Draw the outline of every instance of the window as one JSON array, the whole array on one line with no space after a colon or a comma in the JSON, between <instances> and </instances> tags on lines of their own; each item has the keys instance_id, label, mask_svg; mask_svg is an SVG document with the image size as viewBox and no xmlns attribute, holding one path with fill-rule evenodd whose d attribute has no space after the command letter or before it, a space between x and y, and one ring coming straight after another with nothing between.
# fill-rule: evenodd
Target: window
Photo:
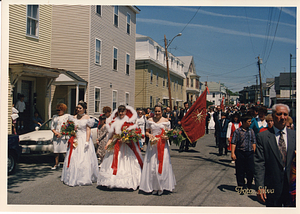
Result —
<instances>
[{"instance_id":1,"label":"window","mask_svg":"<svg viewBox=\"0 0 300 214\"><path fill-rule=\"evenodd\" d=\"M153 71L151 69L150 76L150 82L152 85L153 79Z\"/></svg>"},{"instance_id":2,"label":"window","mask_svg":"<svg viewBox=\"0 0 300 214\"><path fill-rule=\"evenodd\" d=\"M27 5L27 19L26 34L30 36L38 37L39 21L39 5Z\"/></svg>"},{"instance_id":3,"label":"window","mask_svg":"<svg viewBox=\"0 0 300 214\"><path fill-rule=\"evenodd\" d=\"M114 48L114 52L113 55L114 53L113 65L113 69L116 70L117 70L118 56L118 49L116 48Z\"/></svg>"},{"instance_id":4,"label":"window","mask_svg":"<svg viewBox=\"0 0 300 214\"><path fill-rule=\"evenodd\" d=\"M127 91L125 94L125 101L126 105L129 105L129 93Z\"/></svg>"},{"instance_id":5,"label":"window","mask_svg":"<svg viewBox=\"0 0 300 214\"><path fill-rule=\"evenodd\" d=\"M131 18L130 14L127 13L127 33L130 34L130 26Z\"/></svg>"},{"instance_id":6,"label":"window","mask_svg":"<svg viewBox=\"0 0 300 214\"><path fill-rule=\"evenodd\" d=\"M189 87L189 78L186 78L187 82L186 81L186 86Z\"/></svg>"},{"instance_id":7,"label":"window","mask_svg":"<svg viewBox=\"0 0 300 214\"><path fill-rule=\"evenodd\" d=\"M113 109L111 110L115 110L117 107L117 91L113 91L113 104L112 102Z\"/></svg>"},{"instance_id":8,"label":"window","mask_svg":"<svg viewBox=\"0 0 300 214\"><path fill-rule=\"evenodd\" d=\"M166 78L164 74L163 81L163 87L165 87L165 84Z\"/></svg>"},{"instance_id":9,"label":"window","mask_svg":"<svg viewBox=\"0 0 300 214\"><path fill-rule=\"evenodd\" d=\"M177 61L177 68L179 68L179 61Z\"/></svg>"},{"instance_id":10,"label":"window","mask_svg":"<svg viewBox=\"0 0 300 214\"><path fill-rule=\"evenodd\" d=\"M156 106L159 102L160 98L156 97Z\"/></svg>"},{"instance_id":11,"label":"window","mask_svg":"<svg viewBox=\"0 0 300 214\"><path fill-rule=\"evenodd\" d=\"M101 41L97 39L96 40L95 58L95 63L101 65Z\"/></svg>"},{"instance_id":12,"label":"window","mask_svg":"<svg viewBox=\"0 0 300 214\"><path fill-rule=\"evenodd\" d=\"M129 67L130 63L130 55L128 54L126 54L126 74L129 75L129 71L130 65Z\"/></svg>"},{"instance_id":13,"label":"window","mask_svg":"<svg viewBox=\"0 0 300 214\"><path fill-rule=\"evenodd\" d=\"M95 95L94 99L95 105L94 111L95 113L99 113L100 111L100 93L101 89L97 87L95 87L94 95Z\"/></svg>"},{"instance_id":14,"label":"window","mask_svg":"<svg viewBox=\"0 0 300 214\"><path fill-rule=\"evenodd\" d=\"M118 26L118 6L114 6L114 24L117 28Z\"/></svg>"},{"instance_id":15,"label":"window","mask_svg":"<svg viewBox=\"0 0 300 214\"><path fill-rule=\"evenodd\" d=\"M100 15L101 17L101 5L96 5L96 13Z\"/></svg>"},{"instance_id":16,"label":"window","mask_svg":"<svg viewBox=\"0 0 300 214\"><path fill-rule=\"evenodd\" d=\"M194 82L192 78L191 81L191 86L192 88L194 84L192 83Z\"/></svg>"},{"instance_id":17,"label":"window","mask_svg":"<svg viewBox=\"0 0 300 214\"><path fill-rule=\"evenodd\" d=\"M176 81L177 89L178 92L178 81Z\"/></svg>"},{"instance_id":18,"label":"window","mask_svg":"<svg viewBox=\"0 0 300 214\"><path fill-rule=\"evenodd\" d=\"M174 81L174 85L173 89L175 92L175 79Z\"/></svg>"},{"instance_id":19,"label":"window","mask_svg":"<svg viewBox=\"0 0 300 214\"><path fill-rule=\"evenodd\" d=\"M160 59L159 58L159 52L160 50L158 45L156 48L156 60Z\"/></svg>"},{"instance_id":20,"label":"window","mask_svg":"<svg viewBox=\"0 0 300 214\"><path fill-rule=\"evenodd\" d=\"M150 96L150 108L152 108L153 104L152 96Z\"/></svg>"},{"instance_id":21,"label":"window","mask_svg":"<svg viewBox=\"0 0 300 214\"><path fill-rule=\"evenodd\" d=\"M158 86L159 79L159 75L157 71L156 80L156 86Z\"/></svg>"},{"instance_id":22,"label":"window","mask_svg":"<svg viewBox=\"0 0 300 214\"><path fill-rule=\"evenodd\" d=\"M215 98L215 93L213 93L213 98Z\"/></svg>"}]
</instances>

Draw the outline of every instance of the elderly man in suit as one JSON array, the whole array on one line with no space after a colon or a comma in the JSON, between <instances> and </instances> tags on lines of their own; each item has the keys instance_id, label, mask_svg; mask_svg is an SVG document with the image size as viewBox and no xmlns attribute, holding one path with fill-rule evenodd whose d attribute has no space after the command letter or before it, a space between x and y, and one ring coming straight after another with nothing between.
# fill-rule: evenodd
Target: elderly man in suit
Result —
<instances>
[{"instance_id":1,"label":"elderly man in suit","mask_svg":"<svg viewBox=\"0 0 300 214\"><path fill-rule=\"evenodd\" d=\"M290 198L289 195L289 182L292 159L296 149L296 135L294 130L287 129L286 123L289 112L289 106L282 104L275 104L272 109L272 113L274 124L272 128L270 128L266 131L262 132L257 135L257 146L254 158L255 174L254 174L258 200L264 203L269 207L277 207L288 206Z\"/></svg>"}]
</instances>

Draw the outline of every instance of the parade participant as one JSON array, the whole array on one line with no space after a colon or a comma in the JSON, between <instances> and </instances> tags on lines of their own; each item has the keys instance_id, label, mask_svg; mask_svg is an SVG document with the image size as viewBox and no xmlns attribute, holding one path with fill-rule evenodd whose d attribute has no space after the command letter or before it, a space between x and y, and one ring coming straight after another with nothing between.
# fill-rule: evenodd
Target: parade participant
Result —
<instances>
[{"instance_id":1,"label":"parade participant","mask_svg":"<svg viewBox=\"0 0 300 214\"><path fill-rule=\"evenodd\" d=\"M178 119L179 113L178 106L174 106L173 115L174 113L174 128L178 126Z\"/></svg>"},{"instance_id":2,"label":"parade participant","mask_svg":"<svg viewBox=\"0 0 300 214\"><path fill-rule=\"evenodd\" d=\"M290 202L289 188L290 174L292 162L296 149L296 135L295 131L286 128L286 123L289 112L290 111L288 106L284 104L275 104L272 108L272 114L274 122L273 128L268 129L267 131L262 132L257 135L257 147L254 158L255 172L255 180L258 200L266 204L267 207L277 207L288 206Z\"/></svg>"},{"instance_id":3,"label":"parade participant","mask_svg":"<svg viewBox=\"0 0 300 214\"><path fill-rule=\"evenodd\" d=\"M216 125L216 126L218 126L217 130L218 129L219 130L217 134L218 134L219 140L219 152L218 156L219 156L223 155L223 147L225 151L224 155L225 154L226 156L228 151L227 148L227 144L226 140L227 140L226 136L228 127L229 121L230 120L226 119L227 115L226 113L222 112L221 116L221 120L218 121Z\"/></svg>"},{"instance_id":4,"label":"parade participant","mask_svg":"<svg viewBox=\"0 0 300 214\"><path fill-rule=\"evenodd\" d=\"M162 115L163 117L168 119L169 122L170 120L171 128L172 129L174 128L174 124L175 118L173 112L172 113L170 107L166 107L166 112Z\"/></svg>"},{"instance_id":5,"label":"parade participant","mask_svg":"<svg viewBox=\"0 0 300 214\"><path fill-rule=\"evenodd\" d=\"M182 133L184 134L182 134L185 139L186 140L182 141L179 149L179 152L188 151L189 147L190 142L191 143L187 137L186 136L184 132ZM178 120L178 125L181 125L181 121L182 119L188 111L189 110L189 106L188 102L185 102L184 105L184 109L181 110L180 113Z\"/></svg>"},{"instance_id":6,"label":"parade participant","mask_svg":"<svg viewBox=\"0 0 300 214\"><path fill-rule=\"evenodd\" d=\"M213 119L215 124L215 133L214 133L216 144L216 148L219 148L219 133L218 135L219 130L218 121L221 120L221 116L222 110L220 106L217 106L216 110L213 115Z\"/></svg>"},{"instance_id":7,"label":"parade participant","mask_svg":"<svg viewBox=\"0 0 300 214\"><path fill-rule=\"evenodd\" d=\"M256 140L255 135L253 130L249 128L251 124L251 116L246 115L241 118L242 124L241 128L236 129L233 135L232 142L231 158L235 163L236 173L237 185L242 188L246 188L251 189L252 185L254 170L254 163L253 159L256 146ZM245 175L246 173L247 185L245 185Z\"/></svg>"},{"instance_id":8,"label":"parade participant","mask_svg":"<svg viewBox=\"0 0 300 214\"><path fill-rule=\"evenodd\" d=\"M162 117L162 107L159 105L155 105L155 114L154 118L149 119L146 124L146 134L150 139L148 147L146 152L142 174L141 179L141 183L139 189L145 192L151 192L154 194L162 195L164 190L173 191L175 187L176 183L172 168L170 156L170 152L168 139L164 133L170 129L170 122L166 118Z\"/></svg>"},{"instance_id":9,"label":"parade participant","mask_svg":"<svg viewBox=\"0 0 300 214\"><path fill-rule=\"evenodd\" d=\"M107 136L108 132L105 124L106 120L106 116L104 115L100 115L99 118L99 124L97 128L97 150L96 154L98 159L99 167L100 167L102 162L105 155L106 149L105 151L105 146L107 142Z\"/></svg>"},{"instance_id":10,"label":"parade participant","mask_svg":"<svg viewBox=\"0 0 300 214\"><path fill-rule=\"evenodd\" d=\"M95 121L94 119L89 117L86 113L87 106L86 102L80 101L76 107L78 112L76 116L70 116L68 120L73 120L75 125L77 129L76 137L73 142L69 141L69 145L67 151L62 172L61 181L63 181L66 185L71 186L91 185L93 182L97 181L98 169L98 163L92 138L91 133L91 127L94 125Z\"/></svg>"},{"instance_id":11,"label":"parade participant","mask_svg":"<svg viewBox=\"0 0 300 214\"><path fill-rule=\"evenodd\" d=\"M108 141L104 149L110 148L110 144L114 145L111 150L107 150L98 176L97 184L101 186L105 186L109 188L123 188L136 190L139 185L140 185L141 173L143 165L142 155L141 154L138 143L134 143L133 141L128 142L124 142L120 139L117 138L117 135L122 133L122 131L134 130L139 127L135 123L137 117L137 113L132 107L128 106L120 105L118 109L114 110L111 116L111 120L113 123L109 127L107 123L108 135Z\"/></svg>"},{"instance_id":12,"label":"parade participant","mask_svg":"<svg viewBox=\"0 0 300 214\"><path fill-rule=\"evenodd\" d=\"M258 134L260 129L258 123L258 108L256 106L252 106L249 110L247 114L252 116L250 128L253 129L253 130L256 136Z\"/></svg>"},{"instance_id":13,"label":"parade participant","mask_svg":"<svg viewBox=\"0 0 300 214\"><path fill-rule=\"evenodd\" d=\"M215 131L215 122L213 116L214 114L213 107L210 107L208 114L207 112L208 116L208 131L210 135L213 131L214 129Z\"/></svg>"},{"instance_id":14,"label":"parade participant","mask_svg":"<svg viewBox=\"0 0 300 214\"><path fill-rule=\"evenodd\" d=\"M143 113L142 109L138 108L137 111L137 118L136 123L141 130L142 135L145 135L146 118L143 114ZM141 149L141 151L146 151L145 146L146 148L145 142L145 138L143 138L139 140L139 145Z\"/></svg>"},{"instance_id":15,"label":"parade participant","mask_svg":"<svg viewBox=\"0 0 300 214\"><path fill-rule=\"evenodd\" d=\"M261 128L259 132L262 132L268 130L268 128L272 128L274 123L273 119L272 114L268 114L265 118L265 119L267 123L267 127Z\"/></svg>"},{"instance_id":16,"label":"parade participant","mask_svg":"<svg viewBox=\"0 0 300 214\"><path fill-rule=\"evenodd\" d=\"M294 126L292 117L288 116L286 124L286 127L290 129L294 130Z\"/></svg>"},{"instance_id":17,"label":"parade participant","mask_svg":"<svg viewBox=\"0 0 300 214\"><path fill-rule=\"evenodd\" d=\"M67 150L67 143L68 139L67 137L63 137L61 133L61 128L63 124L63 123L67 122L69 115L70 114L65 114L66 109L67 111L67 107L65 104L61 103L56 106L57 115L54 115L52 119L51 127L51 131L52 131L54 135L53 138L53 152L55 155L55 164L51 169L55 170L58 166L59 168L59 158L60 154L65 154Z\"/></svg>"},{"instance_id":18,"label":"parade participant","mask_svg":"<svg viewBox=\"0 0 300 214\"><path fill-rule=\"evenodd\" d=\"M231 143L234 131L239 128L242 124L240 121L240 117L239 113L234 113L231 118L231 122L228 125L227 134L226 136L228 140L228 151L231 151ZM234 161L233 162L234 164Z\"/></svg>"},{"instance_id":19,"label":"parade participant","mask_svg":"<svg viewBox=\"0 0 300 214\"><path fill-rule=\"evenodd\" d=\"M258 111L258 116L257 120L259 131L262 127L263 128L267 127L267 123L265 119L265 118L267 114L267 108L263 106L259 108Z\"/></svg>"},{"instance_id":20,"label":"parade participant","mask_svg":"<svg viewBox=\"0 0 300 214\"><path fill-rule=\"evenodd\" d=\"M154 117L154 113L152 111L150 107L149 106L146 110L146 118L148 119L152 117Z\"/></svg>"}]
</instances>

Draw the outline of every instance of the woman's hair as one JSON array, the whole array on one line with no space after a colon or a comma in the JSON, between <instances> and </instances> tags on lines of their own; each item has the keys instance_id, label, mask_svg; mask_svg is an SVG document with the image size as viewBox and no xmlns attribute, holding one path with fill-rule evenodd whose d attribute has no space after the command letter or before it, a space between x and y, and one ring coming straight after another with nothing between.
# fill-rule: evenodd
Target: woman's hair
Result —
<instances>
[{"instance_id":1,"label":"woman's hair","mask_svg":"<svg viewBox=\"0 0 300 214\"><path fill-rule=\"evenodd\" d=\"M108 106L103 107L103 110L102 110L104 114L107 113L111 113L112 109Z\"/></svg>"},{"instance_id":2,"label":"woman's hair","mask_svg":"<svg viewBox=\"0 0 300 214\"><path fill-rule=\"evenodd\" d=\"M156 107L161 108L161 111L163 111L162 107L163 106L158 104L154 106L154 110Z\"/></svg>"},{"instance_id":3,"label":"woman's hair","mask_svg":"<svg viewBox=\"0 0 300 214\"><path fill-rule=\"evenodd\" d=\"M238 119L237 123L238 122L239 123L241 119L240 114L238 113L234 113L231 117L232 121L230 122L234 122L234 118L237 117Z\"/></svg>"},{"instance_id":4,"label":"woman's hair","mask_svg":"<svg viewBox=\"0 0 300 214\"><path fill-rule=\"evenodd\" d=\"M266 121L273 120L272 114L268 114L265 118Z\"/></svg>"},{"instance_id":5,"label":"woman's hair","mask_svg":"<svg viewBox=\"0 0 300 214\"><path fill-rule=\"evenodd\" d=\"M258 110L258 112L261 112L265 115L267 115L267 108L264 106L260 107Z\"/></svg>"},{"instance_id":6,"label":"woman's hair","mask_svg":"<svg viewBox=\"0 0 300 214\"><path fill-rule=\"evenodd\" d=\"M99 118L100 122L102 120L106 120L106 116L104 115L100 115Z\"/></svg>"},{"instance_id":7,"label":"woman's hair","mask_svg":"<svg viewBox=\"0 0 300 214\"><path fill-rule=\"evenodd\" d=\"M67 109L67 106L65 104L61 103L59 103L56 107L56 109L62 110L64 113Z\"/></svg>"},{"instance_id":8,"label":"woman's hair","mask_svg":"<svg viewBox=\"0 0 300 214\"><path fill-rule=\"evenodd\" d=\"M87 103L81 100L82 101L79 101L78 105L80 105L85 109L87 109Z\"/></svg>"},{"instance_id":9,"label":"woman's hair","mask_svg":"<svg viewBox=\"0 0 300 214\"><path fill-rule=\"evenodd\" d=\"M118 112L122 112L126 110L126 107L124 105L120 105L118 108Z\"/></svg>"},{"instance_id":10,"label":"woman's hair","mask_svg":"<svg viewBox=\"0 0 300 214\"><path fill-rule=\"evenodd\" d=\"M287 122L290 122L288 123L293 124L293 119L289 116L288 115Z\"/></svg>"}]
</instances>

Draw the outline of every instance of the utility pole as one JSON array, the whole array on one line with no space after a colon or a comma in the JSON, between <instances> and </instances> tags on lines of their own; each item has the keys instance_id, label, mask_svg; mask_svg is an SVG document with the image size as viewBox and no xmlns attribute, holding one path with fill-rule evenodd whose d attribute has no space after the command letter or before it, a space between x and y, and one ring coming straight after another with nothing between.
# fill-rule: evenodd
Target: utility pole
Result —
<instances>
[{"instance_id":1,"label":"utility pole","mask_svg":"<svg viewBox=\"0 0 300 214\"><path fill-rule=\"evenodd\" d=\"M261 75L261 71L260 64L262 64L262 59L260 59L259 55L258 57L258 63L259 71L260 85L260 101L262 105L263 103L263 97L262 84Z\"/></svg>"},{"instance_id":2,"label":"utility pole","mask_svg":"<svg viewBox=\"0 0 300 214\"><path fill-rule=\"evenodd\" d=\"M170 80L170 75L169 68L168 57L167 46L167 42L166 35L164 35L165 48L166 58L167 73L168 79L168 84L169 100L169 104L171 111L172 109L172 105L171 92L170 85L171 87Z\"/></svg>"},{"instance_id":3,"label":"utility pole","mask_svg":"<svg viewBox=\"0 0 300 214\"><path fill-rule=\"evenodd\" d=\"M255 92L255 98L254 99L256 104L258 100L258 75L255 75L256 79L256 83Z\"/></svg>"},{"instance_id":4,"label":"utility pole","mask_svg":"<svg viewBox=\"0 0 300 214\"><path fill-rule=\"evenodd\" d=\"M291 107L290 105L291 109L293 107L292 98L292 67L296 67L297 66L292 66L292 59L296 59L295 57L293 58L291 53L290 56L290 101Z\"/></svg>"}]
</instances>

